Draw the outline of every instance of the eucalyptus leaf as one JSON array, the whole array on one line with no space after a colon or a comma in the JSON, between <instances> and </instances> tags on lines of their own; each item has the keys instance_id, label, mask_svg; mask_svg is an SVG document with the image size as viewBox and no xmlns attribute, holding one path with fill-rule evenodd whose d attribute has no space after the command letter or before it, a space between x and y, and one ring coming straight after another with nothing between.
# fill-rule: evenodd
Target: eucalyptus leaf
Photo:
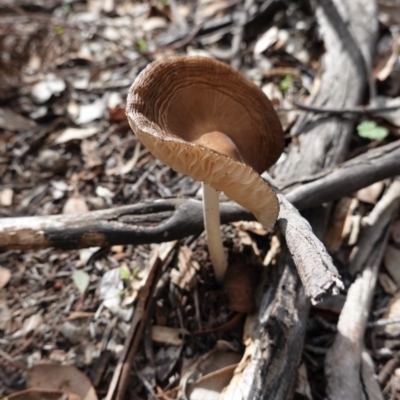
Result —
<instances>
[{"instance_id":1,"label":"eucalyptus leaf","mask_svg":"<svg viewBox=\"0 0 400 400\"><path fill-rule=\"evenodd\" d=\"M288 75L285 76L280 83L279 86L282 91L286 91L287 90L291 87L292 83L292 76L288 74Z\"/></svg>"},{"instance_id":2,"label":"eucalyptus leaf","mask_svg":"<svg viewBox=\"0 0 400 400\"><path fill-rule=\"evenodd\" d=\"M89 285L90 279L89 275L85 272L80 270L77 270L73 272L72 277L74 283L78 289L81 294L85 293Z\"/></svg>"},{"instance_id":3,"label":"eucalyptus leaf","mask_svg":"<svg viewBox=\"0 0 400 400\"><path fill-rule=\"evenodd\" d=\"M120 276L122 280L129 280L131 276L130 270L129 269L126 264L122 264L119 269L120 269Z\"/></svg>"},{"instance_id":4,"label":"eucalyptus leaf","mask_svg":"<svg viewBox=\"0 0 400 400\"><path fill-rule=\"evenodd\" d=\"M385 128L377 125L375 121L373 121L368 120L362 122L357 126L357 130L358 134L360 137L372 140L382 140L387 137L389 133L388 129Z\"/></svg>"}]
</instances>

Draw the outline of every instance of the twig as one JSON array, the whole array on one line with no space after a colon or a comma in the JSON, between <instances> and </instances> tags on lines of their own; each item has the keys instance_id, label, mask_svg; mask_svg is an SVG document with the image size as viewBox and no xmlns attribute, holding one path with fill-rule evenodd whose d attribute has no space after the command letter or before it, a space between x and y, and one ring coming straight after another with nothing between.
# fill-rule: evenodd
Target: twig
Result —
<instances>
[{"instance_id":1,"label":"twig","mask_svg":"<svg viewBox=\"0 0 400 400\"><path fill-rule=\"evenodd\" d=\"M231 58L231 66L234 68L239 69L241 64L241 47L243 39L245 25L249 17L249 12L251 8L254 3L254 0L245 0L244 5L237 23L232 41Z\"/></svg>"},{"instance_id":2,"label":"twig","mask_svg":"<svg viewBox=\"0 0 400 400\"><path fill-rule=\"evenodd\" d=\"M378 377L378 381L381 386L384 386L389 381L390 377L394 371L399 365L400 367L400 352L398 352L394 354L393 358L386 363L379 373Z\"/></svg>"},{"instance_id":3,"label":"twig","mask_svg":"<svg viewBox=\"0 0 400 400\"><path fill-rule=\"evenodd\" d=\"M368 328L384 327L388 325L400 323L400 318L396 317L398 318L390 318L380 319L376 321L369 322L367 325Z\"/></svg>"},{"instance_id":4,"label":"twig","mask_svg":"<svg viewBox=\"0 0 400 400\"><path fill-rule=\"evenodd\" d=\"M124 348L114 372L107 394L106 400L123 400L127 388L132 367L133 359L139 344L145 326L147 313L151 304L152 294L156 285L157 279L162 263L157 250L150 261L150 271L144 287L140 290L137 303L132 321L130 330L125 341Z\"/></svg>"},{"instance_id":5,"label":"twig","mask_svg":"<svg viewBox=\"0 0 400 400\"><path fill-rule=\"evenodd\" d=\"M336 109L320 107L305 104L296 100L293 100L293 105L302 111L317 113L322 113L334 115L353 114L361 115L366 114L371 114L388 112L395 111L400 109L400 103L399 105L384 107L362 106L351 107L343 109ZM287 111L293 111L292 109Z\"/></svg>"},{"instance_id":6,"label":"twig","mask_svg":"<svg viewBox=\"0 0 400 400\"><path fill-rule=\"evenodd\" d=\"M400 139L387 145L371 150L332 169L327 169L316 175L298 180L300 186L296 187L288 192L288 189L284 190L289 201L299 209L305 209L310 208L335 200L352 193L375 182L398 175L400 175ZM282 188L283 184L278 183L278 187Z\"/></svg>"}]
</instances>

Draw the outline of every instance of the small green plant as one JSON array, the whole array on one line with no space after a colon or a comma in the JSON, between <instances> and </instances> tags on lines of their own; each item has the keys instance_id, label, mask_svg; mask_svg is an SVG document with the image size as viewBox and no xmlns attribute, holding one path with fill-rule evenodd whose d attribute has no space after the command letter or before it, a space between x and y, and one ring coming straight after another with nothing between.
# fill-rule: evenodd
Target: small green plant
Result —
<instances>
[{"instance_id":1,"label":"small green plant","mask_svg":"<svg viewBox=\"0 0 400 400\"><path fill-rule=\"evenodd\" d=\"M122 264L119 269L120 269L120 276L122 280L126 281L130 280L131 276L131 273L127 265L126 264Z\"/></svg>"},{"instance_id":2,"label":"small green plant","mask_svg":"<svg viewBox=\"0 0 400 400\"><path fill-rule=\"evenodd\" d=\"M388 129L385 128L377 125L375 121L369 120L361 122L357 127L357 132L360 137L372 140L381 140L385 139L388 135L389 133Z\"/></svg>"},{"instance_id":3,"label":"small green plant","mask_svg":"<svg viewBox=\"0 0 400 400\"><path fill-rule=\"evenodd\" d=\"M139 38L136 43L137 47L140 52L145 52L147 49L147 43L145 39L143 38Z\"/></svg>"},{"instance_id":4,"label":"small green plant","mask_svg":"<svg viewBox=\"0 0 400 400\"><path fill-rule=\"evenodd\" d=\"M81 270L77 270L73 272L72 277L74 283L77 288L82 295L85 293L89 285L90 280L90 276L85 272Z\"/></svg>"},{"instance_id":5,"label":"small green plant","mask_svg":"<svg viewBox=\"0 0 400 400\"><path fill-rule=\"evenodd\" d=\"M292 86L292 82L293 80L291 75L289 74L285 76L280 83L279 86L282 91L286 91L287 90Z\"/></svg>"},{"instance_id":6,"label":"small green plant","mask_svg":"<svg viewBox=\"0 0 400 400\"><path fill-rule=\"evenodd\" d=\"M55 26L54 29L56 34L60 36L65 32L65 28L62 26Z\"/></svg>"}]
</instances>

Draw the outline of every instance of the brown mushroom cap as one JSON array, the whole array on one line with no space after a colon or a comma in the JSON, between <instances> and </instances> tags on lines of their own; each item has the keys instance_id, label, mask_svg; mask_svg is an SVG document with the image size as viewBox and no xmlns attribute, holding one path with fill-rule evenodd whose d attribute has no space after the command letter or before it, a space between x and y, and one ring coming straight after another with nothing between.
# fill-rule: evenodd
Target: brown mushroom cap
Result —
<instances>
[{"instance_id":1,"label":"brown mushroom cap","mask_svg":"<svg viewBox=\"0 0 400 400\"><path fill-rule=\"evenodd\" d=\"M259 175L276 162L284 147L283 134L279 120L269 100L261 90L237 71L225 64L206 57L192 57L175 57L151 63L137 78L130 89L127 100L126 113L131 127L140 140L152 154L176 171L186 174L215 188L222 191L230 198L251 211L266 228L270 228L274 225L279 209L278 201L270 186L265 183Z\"/></svg>"}]
</instances>

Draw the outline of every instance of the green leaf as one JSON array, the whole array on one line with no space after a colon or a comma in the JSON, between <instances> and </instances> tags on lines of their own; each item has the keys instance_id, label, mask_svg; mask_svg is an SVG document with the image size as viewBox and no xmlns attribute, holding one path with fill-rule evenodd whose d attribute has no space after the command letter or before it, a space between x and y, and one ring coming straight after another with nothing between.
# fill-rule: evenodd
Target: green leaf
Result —
<instances>
[{"instance_id":1,"label":"green leaf","mask_svg":"<svg viewBox=\"0 0 400 400\"><path fill-rule=\"evenodd\" d=\"M90 276L85 272L80 270L77 270L73 272L72 277L74 283L78 289L81 294L85 293L89 285L90 280Z\"/></svg>"},{"instance_id":2,"label":"green leaf","mask_svg":"<svg viewBox=\"0 0 400 400\"><path fill-rule=\"evenodd\" d=\"M284 79L280 82L279 86L282 91L286 91L287 90L291 87L292 83L292 76L288 74L289 75L286 75Z\"/></svg>"},{"instance_id":3,"label":"green leaf","mask_svg":"<svg viewBox=\"0 0 400 400\"><path fill-rule=\"evenodd\" d=\"M137 40L137 47L140 52L145 52L147 49L147 43L145 39L141 38Z\"/></svg>"},{"instance_id":4,"label":"green leaf","mask_svg":"<svg viewBox=\"0 0 400 400\"><path fill-rule=\"evenodd\" d=\"M55 33L58 35L61 35L65 32L65 28L62 26L55 26L54 29L55 29Z\"/></svg>"},{"instance_id":5,"label":"green leaf","mask_svg":"<svg viewBox=\"0 0 400 400\"><path fill-rule=\"evenodd\" d=\"M388 136L389 132L386 128L378 126L375 121L373 121L367 120L369 121L364 121L360 123L357 127L357 132L360 137L372 140L382 140Z\"/></svg>"},{"instance_id":6,"label":"green leaf","mask_svg":"<svg viewBox=\"0 0 400 400\"><path fill-rule=\"evenodd\" d=\"M130 270L129 269L126 264L122 264L120 267L120 276L122 280L129 280L131 276Z\"/></svg>"},{"instance_id":7,"label":"green leaf","mask_svg":"<svg viewBox=\"0 0 400 400\"><path fill-rule=\"evenodd\" d=\"M140 268L139 267L135 267L132 273L132 278L133 280L140 271Z\"/></svg>"}]
</instances>

